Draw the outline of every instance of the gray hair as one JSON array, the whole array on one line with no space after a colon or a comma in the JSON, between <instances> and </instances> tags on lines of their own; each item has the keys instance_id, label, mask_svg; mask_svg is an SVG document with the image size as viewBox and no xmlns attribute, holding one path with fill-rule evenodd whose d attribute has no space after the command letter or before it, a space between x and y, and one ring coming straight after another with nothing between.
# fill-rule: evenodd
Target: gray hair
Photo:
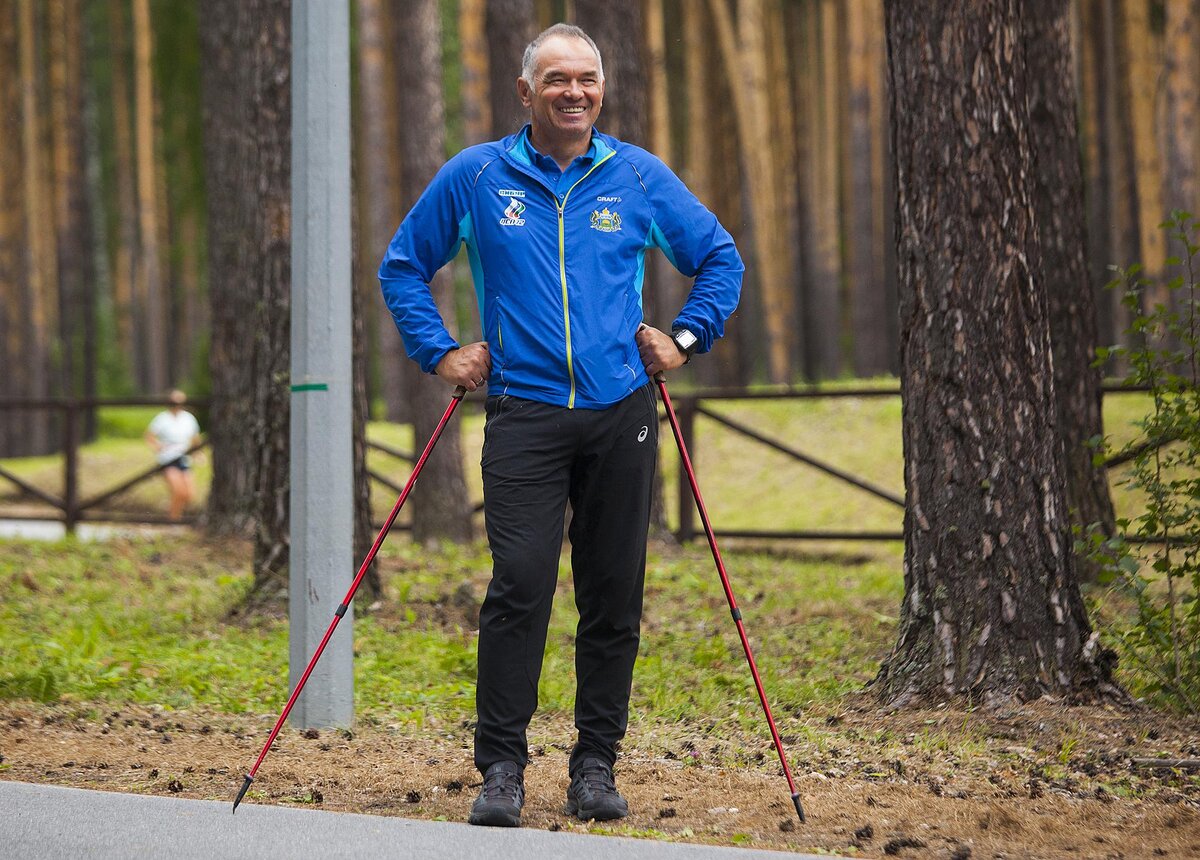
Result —
<instances>
[{"instance_id":1,"label":"gray hair","mask_svg":"<svg viewBox=\"0 0 1200 860\"><path fill-rule=\"evenodd\" d=\"M537 55L544 42L553 37L575 38L585 41L595 53L600 80L604 81L604 75L601 54L595 42L581 27L564 23L556 23L543 31L530 42L526 48L523 55L521 76L531 88L535 89L534 77Z\"/></svg>"}]
</instances>

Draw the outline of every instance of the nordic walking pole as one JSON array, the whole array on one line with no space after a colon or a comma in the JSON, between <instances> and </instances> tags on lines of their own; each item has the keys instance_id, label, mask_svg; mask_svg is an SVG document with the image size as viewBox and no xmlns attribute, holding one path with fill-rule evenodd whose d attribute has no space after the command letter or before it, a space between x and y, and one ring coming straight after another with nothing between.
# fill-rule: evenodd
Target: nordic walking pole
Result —
<instances>
[{"instance_id":1,"label":"nordic walking pole","mask_svg":"<svg viewBox=\"0 0 1200 860\"><path fill-rule=\"evenodd\" d=\"M451 400L425 448L417 461L408 481L366 556L341 604L337 608L331 623L311 658L295 689L285 705L255 763L246 776L233 804L234 813L249 788L278 733L298 698L330 639L353 599L360 584L400 511L440 436L467 391L463 386L457 386Z\"/></svg>"},{"instance_id":2,"label":"nordic walking pole","mask_svg":"<svg viewBox=\"0 0 1200 860\"><path fill-rule=\"evenodd\" d=\"M802 824L806 820L798 792L787 761L782 744L763 686L743 624L741 613L737 605L706 509L693 468L666 386L664 374L659 372L654 377L659 389L665 408L705 531L727 600L757 691L791 794L792 801Z\"/></svg>"}]
</instances>

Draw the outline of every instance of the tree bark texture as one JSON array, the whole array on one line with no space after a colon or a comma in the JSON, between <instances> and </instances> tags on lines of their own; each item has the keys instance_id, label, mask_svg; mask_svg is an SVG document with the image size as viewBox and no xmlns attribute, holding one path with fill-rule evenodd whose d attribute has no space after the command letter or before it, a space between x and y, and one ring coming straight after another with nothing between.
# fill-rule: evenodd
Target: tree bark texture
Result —
<instances>
[{"instance_id":1,"label":"tree bark texture","mask_svg":"<svg viewBox=\"0 0 1200 860\"><path fill-rule=\"evenodd\" d=\"M1064 488L1062 447L1055 431L1055 394L1034 207L1027 71L1022 47L1023 3L1017 0L887 0L887 20L897 194L905 483L905 591L897 643L875 681L882 699L895 703L960 695L988 702L1050 694L1080 697L1108 683L1076 581Z\"/></svg>"},{"instance_id":2,"label":"tree bark texture","mask_svg":"<svg viewBox=\"0 0 1200 860\"><path fill-rule=\"evenodd\" d=\"M1182 210L1200 216L1200 85L1200 2L1196 0L1166 0L1167 61L1166 74L1166 115L1164 149L1166 154L1165 177L1165 202L1167 211Z\"/></svg>"},{"instance_id":3,"label":"tree bark texture","mask_svg":"<svg viewBox=\"0 0 1200 860\"><path fill-rule=\"evenodd\" d=\"M87 191L84 137L82 40L79 0L56 0L50 7L52 125L54 161L57 268L59 276L59 392L69 396L87 396L87 366L93 359L87 349L88 340L87 329L94 324L94 303L95 277L90 202ZM86 424L92 425L90 417L85 415Z\"/></svg>"},{"instance_id":4,"label":"tree bark texture","mask_svg":"<svg viewBox=\"0 0 1200 860\"><path fill-rule=\"evenodd\" d=\"M754 292L742 299L748 310L757 306L760 335L765 346L766 374L771 383L787 383L791 373L790 340L793 298L785 282L790 246L784 241L785 229L772 147L762 144L772 136L766 33L766 15L763 0L738 0L736 20L728 0L709 0L721 62L731 90L738 145L751 223L751 241L747 271L755 286Z\"/></svg>"},{"instance_id":5,"label":"tree bark texture","mask_svg":"<svg viewBox=\"0 0 1200 860\"><path fill-rule=\"evenodd\" d=\"M441 31L437 0L403 0L399 4L406 26L399 28L396 47L399 115L405 119L400 125L400 141L403 164L401 185L403 209L407 213L442 165L445 143L443 81L441 71ZM469 542L473 535L470 504L465 481L459 421L447 426L412 493L413 540L424 543L440 539ZM451 390L442 379L420 372L413 364L409 377L408 393L412 411L415 442L418 452L431 436L450 399ZM443 318L451 329L455 328L454 281L450 266L437 273L431 288Z\"/></svg>"},{"instance_id":6,"label":"tree bark texture","mask_svg":"<svg viewBox=\"0 0 1200 860\"><path fill-rule=\"evenodd\" d=\"M51 394L51 336L57 333L57 272L50 172L51 166L47 161L48 142L39 75L39 6L29 0L18 0L19 76L21 90L20 129L22 153L23 247L22 275L25 317L28 327L25 352L22 359L26 367L28 396L41 397ZM34 410L27 414L27 454L39 454L57 450L57 439L52 438L53 423L45 410Z\"/></svg>"},{"instance_id":7,"label":"tree bark texture","mask_svg":"<svg viewBox=\"0 0 1200 860\"><path fill-rule=\"evenodd\" d=\"M13 397L28 396L28 361L25 351L30 332L25 309L23 179L24 175L21 130L14 122L0 124L0 355L7 372L0 374L0 394ZM16 0L0 0L0 112L7 117L21 117L22 104ZM27 453L28 437L26 415L10 410L0 411L0 456L21 456Z\"/></svg>"},{"instance_id":8,"label":"tree bark texture","mask_svg":"<svg viewBox=\"0 0 1200 860\"><path fill-rule=\"evenodd\" d=\"M528 119L528 112L523 106L517 93L516 80L520 76L523 53L527 45L538 34L533 0L488 0L486 13L490 83L490 105L493 137L497 138L516 132Z\"/></svg>"},{"instance_id":9,"label":"tree bark texture","mask_svg":"<svg viewBox=\"0 0 1200 860\"><path fill-rule=\"evenodd\" d=\"M288 451L290 339L290 183L291 89L290 3L285 0L219 0L208 5L202 18L204 135L209 207L208 261L213 328L210 355L213 397L209 435L214 460L208 512L209 529L217 534L254 532L256 581L283 576L287 564L289 469Z\"/></svg>"},{"instance_id":10,"label":"tree bark texture","mask_svg":"<svg viewBox=\"0 0 1200 860\"><path fill-rule=\"evenodd\" d=\"M108 19L111 55L114 180L116 187L117 234L112 270L112 278L117 339L131 380L138 380L143 374L140 344L142 337L143 325L135 298L135 264L138 254L137 214L132 133L129 63L128 31L130 26L123 0L108 0Z\"/></svg>"},{"instance_id":11,"label":"tree bark texture","mask_svg":"<svg viewBox=\"0 0 1200 860\"><path fill-rule=\"evenodd\" d=\"M817 380L838 376L842 369L843 326L841 239L842 234L841 209L838 191L840 136L838 100L840 54L836 6L828 0L809 0L805 22L811 54L806 59L809 84L808 122L811 128L808 168L808 184L810 207L808 247L810 251L809 278L804 290L806 313L803 319L806 375Z\"/></svg>"},{"instance_id":12,"label":"tree bark texture","mask_svg":"<svg viewBox=\"0 0 1200 860\"><path fill-rule=\"evenodd\" d=\"M461 58L461 92L463 108L463 123L464 143L469 146L483 142L490 138L493 124L491 112L487 20L487 0L460 0L458 17Z\"/></svg>"},{"instance_id":13,"label":"tree bark texture","mask_svg":"<svg viewBox=\"0 0 1200 860\"><path fill-rule=\"evenodd\" d=\"M167 318L160 246L160 202L157 184L156 129L153 83L153 43L148 0L133 0L135 111L134 127L139 248L136 282L141 290L140 302L145 320L141 386L157 394L164 391L168 384L168 354L166 340Z\"/></svg>"},{"instance_id":14,"label":"tree bark texture","mask_svg":"<svg viewBox=\"0 0 1200 860\"><path fill-rule=\"evenodd\" d=\"M877 41L879 33L874 21L881 13L881 0L850 0L845 4L848 78L845 87L848 120L844 138L846 183L847 257L846 264L851 310L854 373L861 376L888 373L894 365L895 342L888 337L890 317L896 313L894 302L888 302L884 278L883 249L888 240L884 235L882 215L885 203L882 197L883 124L880 120L885 110L882 100L882 45Z\"/></svg>"},{"instance_id":15,"label":"tree bark texture","mask_svg":"<svg viewBox=\"0 0 1200 860\"><path fill-rule=\"evenodd\" d=\"M363 282L364 294L372 295L367 316L373 321L378 361L378 390L384 400L387 421L409 420L403 369L407 357L394 322L380 299L377 277L378 265L400 219L400 153L394 65L394 22L385 0L357 0L359 109L357 113L356 158L355 171L358 193L359 229L359 276Z\"/></svg>"},{"instance_id":16,"label":"tree bark texture","mask_svg":"<svg viewBox=\"0 0 1200 860\"><path fill-rule=\"evenodd\" d=\"M1098 522L1106 535L1115 533L1115 518L1105 470L1093 464L1093 450L1087 442L1103 436L1101 372L1093 365L1097 340L1095 303L1086 265L1083 185L1077 129L1068 0L1044 0L1027 6L1024 22L1024 39L1029 87L1030 137L1034 153L1033 198L1048 306L1059 434L1063 441L1065 458L1066 498L1072 524L1083 528ZM1093 579L1097 571L1078 558L1079 572L1082 579Z\"/></svg>"},{"instance_id":17,"label":"tree bark texture","mask_svg":"<svg viewBox=\"0 0 1200 860\"><path fill-rule=\"evenodd\" d=\"M1107 166L1112 156L1110 142L1105 132L1108 126L1109 88L1104 57L1105 29L1101 24L1102 6L1105 0L1080 0L1078 21L1079 89L1079 127L1084 172L1089 283L1096 297L1097 343L1115 344L1111 299L1097 292L1109 280L1108 267L1113 261L1108 211L1111 194L1110 174Z\"/></svg>"},{"instance_id":18,"label":"tree bark texture","mask_svg":"<svg viewBox=\"0 0 1200 860\"><path fill-rule=\"evenodd\" d=\"M641 41L644 30L641 0L575 0L575 20L596 42L603 60L605 79L605 96L603 108L597 127L629 143L644 147L649 145L648 125L647 68Z\"/></svg>"}]
</instances>

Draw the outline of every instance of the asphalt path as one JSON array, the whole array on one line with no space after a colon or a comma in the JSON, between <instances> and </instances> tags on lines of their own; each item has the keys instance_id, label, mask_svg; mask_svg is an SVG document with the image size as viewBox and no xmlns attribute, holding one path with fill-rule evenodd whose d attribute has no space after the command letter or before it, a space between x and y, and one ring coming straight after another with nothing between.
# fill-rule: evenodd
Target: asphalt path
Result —
<instances>
[{"instance_id":1,"label":"asphalt path","mask_svg":"<svg viewBox=\"0 0 1200 860\"><path fill-rule=\"evenodd\" d=\"M554 858L580 860L772 860L789 856L817 860L816 856L528 829L485 828L459 824L250 804L241 805L236 815L231 814L231 803L158 797L0 781L0 858L35 860L87 858L94 860L165 857L175 860L208 860L212 858L351 858L376 857L496 860Z\"/></svg>"}]
</instances>

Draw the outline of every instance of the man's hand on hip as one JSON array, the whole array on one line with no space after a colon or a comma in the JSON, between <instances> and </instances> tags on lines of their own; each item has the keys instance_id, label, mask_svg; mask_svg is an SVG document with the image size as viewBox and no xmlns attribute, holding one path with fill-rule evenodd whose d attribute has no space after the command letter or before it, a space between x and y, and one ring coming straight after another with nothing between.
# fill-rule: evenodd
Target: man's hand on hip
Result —
<instances>
[{"instance_id":1,"label":"man's hand on hip","mask_svg":"<svg viewBox=\"0 0 1200 860\"><path fill-rule=\"evenodd\" d=\"M444 355L436 367L436 374L454 386L461 386L468 391L474 391L483 386L491 372L491 360L487 342L477 342L452 350Z\"/></svg>"},{"instance_id":2,"label":"man's hand on hip","mask_svg":"<svg viewBox=\"0 0 1200 860\"><path fill-rule=\"evenodd\" d=\"M650 326L643 324L635 335L641 359L648 375L653 378L656 373L673 370L684 365L688 358L678 347L670 335Z\"/></svg>"}]
</instances>

